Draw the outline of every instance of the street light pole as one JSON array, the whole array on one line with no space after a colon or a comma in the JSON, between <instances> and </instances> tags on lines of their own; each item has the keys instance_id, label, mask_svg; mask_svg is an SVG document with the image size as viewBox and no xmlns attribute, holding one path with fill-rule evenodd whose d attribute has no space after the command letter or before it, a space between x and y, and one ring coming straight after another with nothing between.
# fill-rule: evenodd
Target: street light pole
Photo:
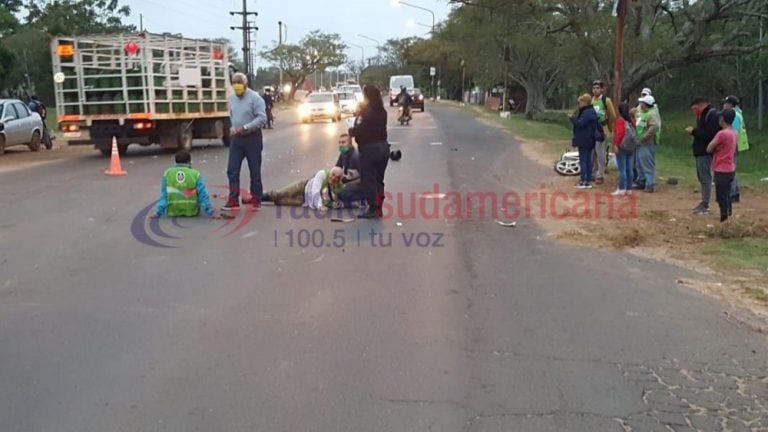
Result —
<instances>
[{"instance_id":1,"label":"street light pole","mask_svg":"<svg viewBox=\"0 0 768 432\"><path fill-rule=\"evenodd\" d=\"M361 68L365 68L365 60L364 47L361 45L355 44L350 42L346 42L348 45L361 49ZM359 84L359 76L357 78Z\"/></svg>"},{"instance_id":2,"label":"street light pole","mask_svg":"<svg viewBox=\"0 0 768 432\"><path fill-rule=\"evenodd\" d=\"M381 48L380 42L376 39L375 39L361 34L357 34L357 37L371 41L375 43L376 43L377 47L377 57L376 55L377 64L379 63L378 59Z\"/></svg>"},{"instance_id":3,"label":"street light pole","mask_svg":"<svg viewBox=\"0 0 768 432\"><path fill-rule=\"evenodd\" d=\"M279 87L278 92L282 92L283 80L283 74L282 61L279 65ZM278 46L282 46L282 39L283 33L282 28L283 24L282 21L278 21L279 29L279 42Z\"/></svg>"},{"instance_id":4,"label":"street light pole","mask_svg":"<svg viewBox=\"0 0 768 432\"><path fill-rule=\"evenodd\" d=\"M432 18L432 24L431 28L433 34L434 33L435 23L435 15L433 11L429 9L413 4L401 0L397 3L407 6L424 11L425 11L431 14Z\"/></svg>"}]
</instances>

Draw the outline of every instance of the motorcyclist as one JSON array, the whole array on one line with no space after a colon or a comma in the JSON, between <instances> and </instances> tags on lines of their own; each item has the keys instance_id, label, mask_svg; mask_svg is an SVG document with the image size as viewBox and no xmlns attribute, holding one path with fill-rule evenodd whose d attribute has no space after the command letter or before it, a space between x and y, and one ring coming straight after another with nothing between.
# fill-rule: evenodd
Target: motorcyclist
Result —
<instances>
[{"instance_id":1,"label":"motorcyclist","mask_svg":"<svg viewBox=\"0 0 768 432\"><path fill-rule=\"evenodd\" d=\"M403 107L403 111L402 115L406 117L410 120L411 118L410 112L410 108L413 103L413 99L407 91L406 86L400 86L401 92L399 93L397 98L399 106Z\"/></svg>"},{"instance_id":2,"label":"motorcyclist","mask_svg":"<svg viewBox=\"0 0 768 432\"><path fill-rule=\"evenodd\" d=\"M267 87L264 91L263 99L265 103L266 108L267 120L267 128L271 129L274 120L273 113L274 101L271 94L271 90Z\"/></svg>"}]
</instances>

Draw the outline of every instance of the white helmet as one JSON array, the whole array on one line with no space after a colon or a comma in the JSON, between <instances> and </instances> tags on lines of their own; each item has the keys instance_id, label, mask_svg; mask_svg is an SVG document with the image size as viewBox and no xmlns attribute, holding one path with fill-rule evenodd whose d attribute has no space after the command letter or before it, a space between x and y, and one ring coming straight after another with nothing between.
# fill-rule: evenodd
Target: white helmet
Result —
<instances>
[{"instance_id":1,"label":"white helmet","mask_svg":"<svg viewBox=\"0 0 768 432\"><path fill-rule=\"evenodd\" d=\"M641 96L651 96L652 94L652 92L650 88L643 88L641 92Z\"/></svg>"}]
</instances>

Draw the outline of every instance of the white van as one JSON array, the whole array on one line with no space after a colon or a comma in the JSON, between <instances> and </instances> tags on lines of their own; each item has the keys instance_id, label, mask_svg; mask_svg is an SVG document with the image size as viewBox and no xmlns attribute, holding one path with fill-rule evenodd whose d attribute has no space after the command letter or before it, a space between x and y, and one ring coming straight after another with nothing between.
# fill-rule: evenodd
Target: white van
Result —
<instances>
[{"instance_id":1,"label":"white van","mask_svg":"<svg viewBox=\"0 0 768 432\"><path fill-rule=\"evenodd\" d=\"M406 88L407 92L413 96L415 87L414 80L412 75L395 75L390 77L389 91L390 105L391 107L396 103L397 95L400 93L402 85Z\"/></svg>"}]
</instances>

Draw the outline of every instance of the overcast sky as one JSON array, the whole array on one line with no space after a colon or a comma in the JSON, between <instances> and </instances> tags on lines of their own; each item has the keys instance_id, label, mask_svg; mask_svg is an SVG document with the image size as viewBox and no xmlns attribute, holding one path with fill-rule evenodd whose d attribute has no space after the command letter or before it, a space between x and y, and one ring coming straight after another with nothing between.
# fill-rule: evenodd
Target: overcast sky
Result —
<instances>
[{"instance_id":1,"label":"overcast sky","mask_svg":"<svg viewBox=\"0 0 768 432\"><path fill-rule=\"evenodd\" d=\"M310 31L316 29L340 34L345 42L364 46L366 57L374 56L376 43L356 36L360 34L379 40L382 44L388 38L416 36L427 36L429 28L413 24L413 22L431 26L432 18L428 12L403 5L396 5L394 0L248 0L248 9L257 11L256 24L259 28L256 45L260 49L278 39L278 21L286 22L288 43L295 43ZM171 32L194 38L211 37L228 37L239 50L242 45L242 32L230 30L230 26L240 26L242 18L230 16L229 10L242 10L242 0L216 0L212 1L194 0L122 0L121 4L129 4L132 12L128 22L139 25L139 14L143 14L145 29L154 33ZM447 0L408 0L408 2L434 11L436 22L445 19L450 9ZM348 53L354 58L360 58L361 52L360 48L351 47ZM266 62L258 58L258 66L267 66Z\"/></svg>"}]
</instances>

